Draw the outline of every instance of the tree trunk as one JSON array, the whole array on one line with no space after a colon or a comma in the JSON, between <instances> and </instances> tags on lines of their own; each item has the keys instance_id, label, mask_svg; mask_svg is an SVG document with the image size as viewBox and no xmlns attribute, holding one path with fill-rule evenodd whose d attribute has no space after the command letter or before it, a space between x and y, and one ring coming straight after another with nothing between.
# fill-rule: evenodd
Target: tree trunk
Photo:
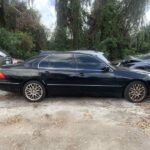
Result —
<instances>
[{"instance_id":1,"label":"tree trunk","mask_svg":"<svg viewBox=\"0 0 150 150\"><path fill-rule=\"evenodd\" d=\"M3 26L4 28L5 24L5 15L4 4L4 0L0 0L0 26Z\"/></svg>"}]
</instances>

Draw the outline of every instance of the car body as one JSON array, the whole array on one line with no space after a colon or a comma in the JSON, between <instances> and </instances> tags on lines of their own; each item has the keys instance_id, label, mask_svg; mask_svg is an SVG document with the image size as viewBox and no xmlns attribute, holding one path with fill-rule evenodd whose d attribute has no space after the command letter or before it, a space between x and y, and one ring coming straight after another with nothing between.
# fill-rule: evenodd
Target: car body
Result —
<instances>
[{"instance_id":1,"label":"car body","mask_svg":"<svg viewBox=\"0 0 150 150\"><path fill-rule=\"evenodd\" d=\"M13 60L9 54L5 51L0 48L0 66L3 65L7 65L12 64Z\"/></svg>"},{"instance_id":2,"label":"car body","mask_svg":"<svg viewBox=\"0 0 150 150\"><path fill-rule=\"evenodd\" d=\"M131 96L133 91L135 91L134 96L138 95L138 91L137 87L142 87L141 89L144 94L140 100L134 100L137 102L143 101L149 94L150 80L150 76L147 72L138 70L133 70L125 68L112 67L109 63L107 63L98 57L97 55L79 51L73 51L69 52L58 52L44 53L34 57L20 64L16 65L3 66L0 70L0 90L15 92L19 92L23 93L26 98L30 101L36 102L44 98L46 94L55 95L61 94L65 95L80 94L87 95L92 94L102 96L110 96L125 97L134 102L131 98L128 98L128 91L131 90ZM34 98L36 91L40 91L40 98ZM29 96L32 95L32 98Z\"/></svg>"}]
</instances>

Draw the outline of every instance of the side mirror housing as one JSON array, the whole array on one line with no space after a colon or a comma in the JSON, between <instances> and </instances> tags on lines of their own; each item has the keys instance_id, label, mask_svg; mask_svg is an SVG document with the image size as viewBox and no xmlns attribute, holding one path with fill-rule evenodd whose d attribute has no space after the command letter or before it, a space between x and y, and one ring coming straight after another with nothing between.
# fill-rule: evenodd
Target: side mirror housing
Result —
<instances>
[{"instance_id":1,"label":"side mirror housing","mask_svg":"<svg viewBox=\"0 0 150 150\"><path fill-rule=\"evenodd\" d=\"M110 70L109 66L106 66L102 68L103 72L109 72Z\"/></svg>"}]
</instances>

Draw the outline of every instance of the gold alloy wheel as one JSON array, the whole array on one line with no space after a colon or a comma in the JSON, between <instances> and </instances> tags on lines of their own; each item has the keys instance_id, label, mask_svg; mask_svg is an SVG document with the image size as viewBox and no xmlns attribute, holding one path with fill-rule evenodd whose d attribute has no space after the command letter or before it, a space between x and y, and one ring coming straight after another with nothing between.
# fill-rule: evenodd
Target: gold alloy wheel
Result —
<instances>
[{"instance_id":1,"label":"gold alloy wheel","mask_svg":"<svg viewBox=\"0 0 150 150\"><path fill-rule=\"evenodd\" d=\"M139 102L143 100L144 99L146 94L146 90L144 86L145 85L143 85L139 83L136 83L132 85L129 90L129 96L131 100L135 102Z\"/></svg>"}]
</instances>

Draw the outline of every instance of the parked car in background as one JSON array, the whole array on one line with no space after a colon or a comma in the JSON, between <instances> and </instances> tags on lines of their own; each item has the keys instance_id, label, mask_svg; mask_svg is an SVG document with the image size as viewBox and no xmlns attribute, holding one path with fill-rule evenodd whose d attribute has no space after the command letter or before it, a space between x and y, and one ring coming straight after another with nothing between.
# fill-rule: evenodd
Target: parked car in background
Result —
<instances>
[{"instance_id":1,"label":"parked car in background","mask_svg":"<svg viewBox=\"0 0 150 150\"><path fill-rule=\"evenodd\" d=\"M0 66L4 65L8 65L13 63L13 60L9 54L5 51L0 48Z\"/></svg>"},{"instance_id":2,"label":"parked car in background","mask_svg":"<svg viewBox=\"0 0 150 150\"><path fill-rule=\"evenodd\" d=\"M13 64L19 64L24 62L24 60L13 58Z\"/></svg>"},{"instance_id":3,"label":"parked car in background","mask_svg":"<svg viewBox=\"0 0 150 150\"><path fill-rule=\"evenodd\" d=\"M150 74L145 71L136 70L138 71L122 68L114 67L107 63L97 55L93 52L94 53L85 52L74 51L70 52L58 52L44 53L34 57L28 60L23 63L17 65L3 66L0 70L0 89L2 90L14 92L21 92L29 102L37 102L42 100L47 94L54 95L61 94L65 95L80 94L86 95L92 94L102 96L115 96L124 97L130 101L135 102L142 102L150 93Z\"/></svg>"},{"instance_id":4,"label":"parked car in background","mask_svg":"<svg viewBox=\"0 0 150 150\"><path fill-rule=\"evenodd\" d=\"M150 53L144 55L130 56L129 56L123 60L119 61L114 61L112 64L116 66L120 66L127 67L133 69L139 69L143 70L150 71Z\"/></svg>"}]
</instances>

